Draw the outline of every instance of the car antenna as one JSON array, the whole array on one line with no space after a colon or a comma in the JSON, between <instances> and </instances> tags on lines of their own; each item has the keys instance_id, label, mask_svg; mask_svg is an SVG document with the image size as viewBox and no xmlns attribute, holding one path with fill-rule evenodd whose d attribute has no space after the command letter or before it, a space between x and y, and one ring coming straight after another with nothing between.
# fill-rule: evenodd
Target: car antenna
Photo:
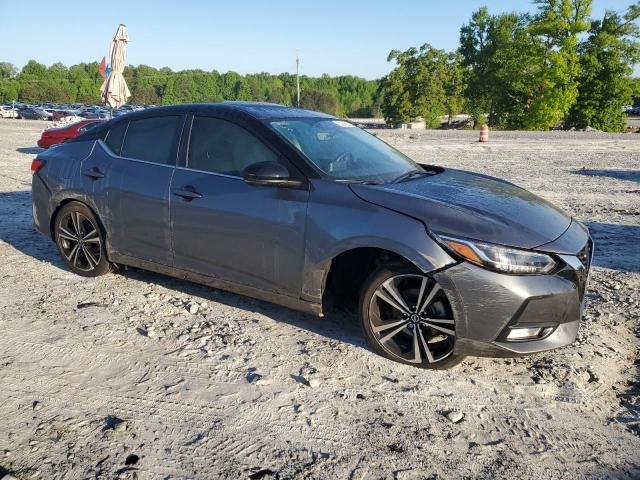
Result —
<instances>
[{"instance_id":1,"label":"car antenna","mask_svg":"<svg viewBox=\"0 0 640 480\"><path fill-rule=\"evenodd\" d=\"M297 98L297 108L300 108L300 89L299 68L299 54L297 49L296 52L296 78Z\"/></svg>"}]
</instances>

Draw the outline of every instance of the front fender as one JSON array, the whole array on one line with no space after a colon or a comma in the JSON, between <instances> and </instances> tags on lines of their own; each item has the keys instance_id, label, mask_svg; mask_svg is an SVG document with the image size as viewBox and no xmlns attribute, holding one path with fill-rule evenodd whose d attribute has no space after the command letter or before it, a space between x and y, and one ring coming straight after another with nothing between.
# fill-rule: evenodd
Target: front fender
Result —
<instances>
[{"instance_id":1,"label":"front fender","mask_svg":"<svg viewBox=\"0 0 640 480\"><path fill-rule=\"evenodd\" d=\"M366 247L386 250L405 258L425 273L441 269L456 262L427 234L425 225L420 221L405 215L365 201L356 196L347 185L323 180L314 180L314 189L311 193L308 206L305 241L305 257L301 295L303 299L314 302L321 302L324 281L333 259L342 253L353 249Z\"/></svg>"}]
</instances>

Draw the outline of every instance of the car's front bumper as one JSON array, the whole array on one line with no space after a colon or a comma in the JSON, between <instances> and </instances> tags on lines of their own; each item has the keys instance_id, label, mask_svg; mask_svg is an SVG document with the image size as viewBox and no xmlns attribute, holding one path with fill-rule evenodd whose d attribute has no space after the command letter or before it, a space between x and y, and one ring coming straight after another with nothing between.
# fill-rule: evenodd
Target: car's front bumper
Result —
<instances>
[{"instance_id":1,"label":"car's front bumper","mask_svg":"<svg viewBox=\"0 0 640 480\"><path fill-rule=\"evenodd\" d=\"M436 278L449 297L456 320L456 341L455 352L462 355L491 356L514 356L534 353L556 348L570 344L576 339L590 267L593 244L585 230L582 249L569 254L556 254L560 267L551 275L510 275L490 271L466 262L460 263L436 274ZM511 330L522 328L542 329L540 335L534 339L520 340L509 338ZM575 235L575 231L567 233Z\"/></svg>"}]
</instances>

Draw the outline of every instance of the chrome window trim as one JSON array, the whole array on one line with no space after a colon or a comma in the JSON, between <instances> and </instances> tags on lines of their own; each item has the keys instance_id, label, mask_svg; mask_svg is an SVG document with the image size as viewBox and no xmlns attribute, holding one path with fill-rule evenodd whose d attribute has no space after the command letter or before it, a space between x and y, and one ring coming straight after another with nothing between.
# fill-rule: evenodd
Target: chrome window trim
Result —
<instances>
[{"instance_id":1,"label":"chrome window trim","mask_svg":"<svg viewBox=\"0 0 640 480\"><path fill-rule=\"evenodd\" d=\"M243 180L244 181L243 177L239 176L232 175L202 170L190 168L189 167L177 166L176 169L192 172L207 174L222 177L234 179Z\"/></svg>"},{"instance_id":2,"label":"chrome window trim","mask_svg":"<svg viewBox=\"0 0 640 480\"><path fill-rule=\"evenodd\" d=\"M97 140L103 150L111 157L117 159L121 159L141 163L152 165L165 167L170 168L176 168L175 165L159 163L157 162L153 162L127 157L115 155L104 142L101 138Z\"/></svg>"}]
</instances>

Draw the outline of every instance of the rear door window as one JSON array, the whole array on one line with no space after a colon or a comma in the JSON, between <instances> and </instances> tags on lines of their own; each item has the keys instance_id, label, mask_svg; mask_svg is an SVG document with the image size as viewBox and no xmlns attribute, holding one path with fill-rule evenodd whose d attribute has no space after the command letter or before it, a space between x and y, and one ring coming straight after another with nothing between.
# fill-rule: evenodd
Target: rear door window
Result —
<instances>
[{"instance_id":1,"label":"rear door window","mask_svg":"<svg viewBox=\"0 0 640 480\"><path fill-rule=\"evenodd\" d=\"M175 164L175 151L179 136L179 128L182 124L182 116L175 115L149 118L130 121L123 144L121 156L156 163L171 165Z\"/></svg>"},{"instance_id":2,"label":"rear door window","mask_svg":"<svg viewBox=\"0 0 640 480\"><path fill-rule=\"evenodd\" d=\"M198 170L235 176L241 176L245 168L252 164L267 161L278 161L278 156L255 136L243 128L231 122L211 117L197 117L193 118L187 157L187 167Z\"/></svg>"}]
</instances>

